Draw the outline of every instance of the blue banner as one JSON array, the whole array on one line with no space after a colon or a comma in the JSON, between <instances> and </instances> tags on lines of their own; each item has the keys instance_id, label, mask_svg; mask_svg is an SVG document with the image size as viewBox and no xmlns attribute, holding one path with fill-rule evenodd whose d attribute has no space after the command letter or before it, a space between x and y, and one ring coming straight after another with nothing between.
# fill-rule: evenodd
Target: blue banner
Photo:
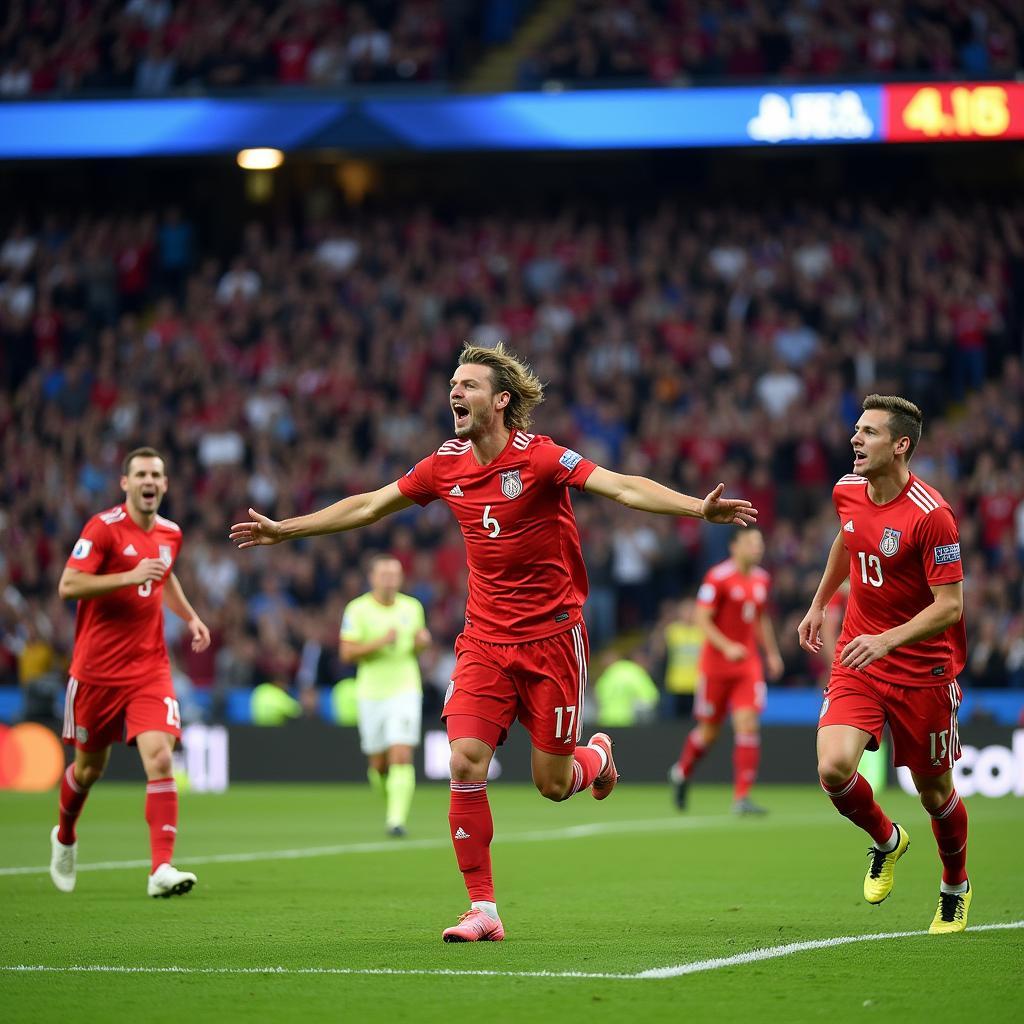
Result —
<instances>
[{"instance_id":1,"label":"blue banner","mask_svg":"<svg viewBox=\"0 0 1024 1024\"><path fill-rule=\"evenodd\" d=\"M366 115L417 150L471 149L511 149L568 150L672 148L881 141L882 87L827 86L810 88L728 88L689 90L617 90L553 94L515 94L435 100L371 100L362 105Z\"/></svg>"},{"instance_id":2,"label":"blue banner","mask_svg":"<svg viewBox=\"0 0 1024 1024\"><path fill-rule=\"evenodd\" d=\"M0 159L165 156L232 152L246 147L267 146L288 150L300 148L322 128L345 114L349 104L336 100L300 102L271 99L218 100L198 99L75 101L0 104Z\"/></svg>"},{"instance_id":3,"label":"blue banner","mask_svg":"<svg viewBox=\"0 0 1024 1024\"><path fill-rule=\"evenodd\" d=\"M0 104L0 159L161 156L224 153L248 147L269 146L289 151L337 146L352 151L592 150L876 142L883 140L883 86L828 85L798 88L751 88L606 90L566 93L523 93L486 96L434 96L422 98L319 99L265 98L228 99L96 100Z\"/></svg>"}]
</instances>

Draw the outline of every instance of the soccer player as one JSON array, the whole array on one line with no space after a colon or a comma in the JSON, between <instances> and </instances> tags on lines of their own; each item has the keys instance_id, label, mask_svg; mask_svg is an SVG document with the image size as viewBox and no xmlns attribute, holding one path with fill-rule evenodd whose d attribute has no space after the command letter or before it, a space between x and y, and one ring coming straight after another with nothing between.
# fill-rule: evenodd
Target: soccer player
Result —
<instances>
[{"instance_id":1,"label":"soccer player","mask_svg":"<svg viewBox=\"0 0 1024 1024\"><path fill-rule=\"evenodd\" d=\"M730 542L730 558L709 570L698 591L696 623L704 632L695 708L696 726L690 733L670 776L674 789L676 806L681 810L686 808L688 787L694 769L716 740L726 715L731 713L734 735L734 811L740 815L763 814L766 810L752 801L748 794L756 779L760 760L760 717L765 705L766 685L757 642L764 648L769 677L776 680L782 673L783 665L771 620L766 612L770 583L769 574L759 566L766 548L759 529L736 531Z\"/></svg>"},{"instance_id":2,"label":"soccer player","mask_svg":"<svg viewBox=\"0 0 1024 1024\"><path fill-rule=\"evenodd\" d=\"M406 823L415 788L413 751L420 741L422 706L422 684L416 654L431 643L422 604L415 598L400 592L403 579L402 564L391 555L377 554L371 560L369 571L370 591L351 601L344 610L338 646L342 660L357 662L358 719L362 752L368 756L368 778L373 787L386 795L386 823L388 832L397 838L406 835Z\"/></svg>"},{"instance_id":3,"label":"soccer player","mask_svg":"<svg viewBox=\"0 0 1024 1024\"><path fill-rule=\"evenodd\" d=\"M819 780L838 811L872 837L863 897L871 904L881 903L893 889L894 867L910 845L907 830L891 821L875 800L871 786L857 770L863 750L878 748L884 724L889 723L895 763L909 767L922 803L930 815L942 866L938 906L929 930L932 934L964 931L972 895L966 868L968 813L953 785L952 767L960 755L956 712L962 696L956 678L966 660L966 636L963 618L963 576L957 522L950 507L940 494L909 471L908 464L922 433L922 410L902 397L871 395L866 398L852 438L854 471L838 480L832 494L840 526L811 606L799 626L800 644L812 654L822 650L822 624L830 598L847 576L850 582L849 600L820 714L817 742Z\"/></svg>"},{"instance_id":4,"label":"soccer player","mask_svg":"<svg viewBox=\"0 0 1024 1024\"><path fill-rule=\"evenodd\" d=\"M124 460L120 485L126 494L124 502L92 517L84 527L59 580L59 596L78 600L75 641L65 701L63 740L75 746L75 757L63 777L60 790L59 823L51 832L51 877L58 890L71 893L76 883L76 824L91 788L103 774L114 742L123 741L138 748L147 779L145 817L149 827L152 865L147 885L148 895L166 897L188 893L196 882L196 875L176 869L171 863L177 828L178 800L172 769L172 749L182 730L164 638L164 605L186 622L194 651L201 652L210 645L210 633L185 596L172 569L183 541L179 526L157 513L168 486L163 457L151 447L132 450Z\"/></svg>"},{"instance_id":5,"label":"soccer player","mask_svg":"<svg viewBox=\"0 0 1024 1024\"><path fill-rule=\"evenodd\" d=\"M517 717L531 735L531 770L536 788L545 797L558 802L590 788L596 800L608 798L618 780L610 738L602 732L580 745L589 648L581 611L588 587L578 532L567 490L570 486L610 498L632 508L668 515L702 517L710 522L747 524L757 517L749 502L722 498L722 483L701 501L644 478L614 473L528 429L532 411L544 397L540 380L501 343L492 349L466 344L449 384L455 436L410 469L404 477L375 491L351 496L313 514L277 522L250 510L251 521L233 525L230 536L241 548L362 527L407 507L443 499L457 518L465 540L469 575L465 629L456 641L456 662L443 711L451 749L450 833L471 904L456 925L442 932L445 942L500 941L505 933L496 908L490 853L493 826L487 793L488 765Z\"/></svg>"}]
</instances>

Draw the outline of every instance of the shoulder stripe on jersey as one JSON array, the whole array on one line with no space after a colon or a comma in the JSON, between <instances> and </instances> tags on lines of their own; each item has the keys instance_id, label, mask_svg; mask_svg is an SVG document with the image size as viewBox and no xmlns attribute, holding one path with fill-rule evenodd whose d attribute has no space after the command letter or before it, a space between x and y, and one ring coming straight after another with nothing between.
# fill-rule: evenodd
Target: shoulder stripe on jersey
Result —
<instances>
[{"instance_id":1,"label":"shoulder stripe on jersey","mask_svg":"<svg viewBox=\"0 0 1024 1024\"><path fill-rule=\"evenodd\" d=\"M851 477L845 477L838 480L835 486L849 486L866 484L867 482L866 478L853 476Z\"/></svg>"},{"instance_id":2,"label":"shoulder stripe on jersey","mask_svg":"<svg viewBox=\"0 0 1024 1024\"><path fill-rule=\"evenodd\" d=\"M158 524L177 532L181 532L180 526L174 522L157 514L155 519Z\"/></svg>"},{"instance_id":3,"label":"shoulder stripe on jersey","mask_svg":"<svg viewBox=\"0 0 1024 1024\"><path fill-rule=\"evenodd\" d=\"M439 455L457 455L464 454L471 447L471 442L458 439L451 439L440 446L436 453Z\"/></svg>"},{"instance_id":4,"label":"shoulder stripe on jersey","mask_svg":"<svg viewBox=\"0 0 1024 1024\"><path fill-rule=\"evenodd\" d=\"M718 579L729 575L735 571L735 566L731 559L729 559L711 569L709 574L711 578Z\"/></svg>"},{"instance_id":5,"label":"shoulder stripe on jersey","mask_svg":"<svg viewBox=\"0 0 1024 1024\"><path fill-rule=\"evenodd\" d=\"M123 520L126 516L126 512L122 507L117 507L99 515L100 520L107 525L112 525Z\"/></svg>"},{"instance_id":6,"label":"shoulder stripe on jersey","mask_svg":"<svg viewBox=\"0 0 1024 1024\"><path fill-rule=\"evenodd\" d=\"M520 431L517 431L516 435L513 439L512 446L520 450L525 450L529 445L536 435Z\"/></svg>"},{"instance_id":7,"label":"shoulder stripe on jersey","mask_svg":"<svg viewBox=\"0 0 1024 1024\"><path fill-rule=\"evenodd\" d=\"M938 508L939 504L916 480L908 490L908 496L913 496L930 511Z\"/></svg>"}]
</instances>

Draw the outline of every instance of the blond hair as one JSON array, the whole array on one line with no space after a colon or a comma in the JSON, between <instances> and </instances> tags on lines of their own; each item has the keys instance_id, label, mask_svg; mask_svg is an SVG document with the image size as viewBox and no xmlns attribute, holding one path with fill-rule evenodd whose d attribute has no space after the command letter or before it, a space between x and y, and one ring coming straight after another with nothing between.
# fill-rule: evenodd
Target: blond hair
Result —
<instances>
[{"instance_id":1,"label":"blond hair","mask_svg":"<svg viewBox=\"0 0 1024 1024\"><path fill-rule=\"evenodd\" d=\"M911 458L921 437L923 420L922 410L915 404L904 398L897 396L885 396L877 394L870 394L864 399L862 407L864 411L873 410L883 410L889 414L888 429L894 441L908 436L910 443L906 456L908 462Z\"/></svg>"},{"instance_id":2,"label":"blond hair","mask_svg":"<svg viewBox=\"0 0 1024 1024\"><path fill-rule=\"evenodd\" d=\"M500 341L492 349L465 342L459 357L459 365L481 365L490 369L494 393L509 392L510 398L504 411L504 426L525 431L530 427L532 411L544 400L543 384L529 366Z\"/></svg>"}]
</instances>

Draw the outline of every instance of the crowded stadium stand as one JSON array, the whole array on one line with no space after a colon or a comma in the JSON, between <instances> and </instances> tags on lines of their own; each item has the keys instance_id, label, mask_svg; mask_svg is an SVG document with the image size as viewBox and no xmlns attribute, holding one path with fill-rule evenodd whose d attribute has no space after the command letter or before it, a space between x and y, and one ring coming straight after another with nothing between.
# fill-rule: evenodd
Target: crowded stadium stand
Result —
<instances>
[{"instance_id":1,"label":"crowded stadium stand","mask_svg":"<svg viewBox=\"0 0 1024 1024\"><path fill-rule=\"evenodd\" d=\"M796 632L835 530L828 491L849 465L849 432L864 392L904 393L923 404L928 425L913 467L947 496L959 514L967 569L966 612L972 640L968 680L991 687L1024 687L1024 377L1021 360L1024 206L987 202L797 204L785 212L680 199L646 212L623 205L602 215L567 208L554 218L505 210L450 219L419 209L289 224L248 223L235 250L222 255L204 247L198 226L174 208L129 215L94 208L11 222L0 247L0 425L4 503L0 553L0 681L25 685L44 676L60 683L72 640L73 607L56 597L56 580L85 518L117 497L120 459L141 439L168 453L171 486L164 508L186 531L179 574L214 629L211 650L193 656L176 618L167 619L176 666L199 690L223 692L272 678L301 686L332 683L341 672L334 649L341 607L364 588L363 558L371 548L396 552L444 654L462 623L465 566L459 530L440 505L395 516L368 530L244 560L225 542L225 526L252 505L280 518L395 479L451 432L445 385L462 340L509 340L550 384L536 426L610 467L653 476L690 493L703 493L720 478L762 509L788 685L810 685L824 670L796 645ZM590 628L595 652L629 631L651 630L668 601L692 592L704 568L724 556L727 531L637 514L581 496L575 500L591 577Z\"/></svg>"},{"instance_id":2,"label":"crowded stadium stand","mask_svg":"<svg viewBox=\"0 0 1024 1024\"><path fill-rule=\"evenodd\" d=\"M574 0L568 15L521 66L521 85L534 85L551 79L579 84L598 82L674 84L688 80L812 79L955 76L980 78L1012 75L1019 66L1024 43L1024 8L1010 0L887 0L823 0L764 0L699 3L689 0Z\"/></svg>"}]
</instances>

